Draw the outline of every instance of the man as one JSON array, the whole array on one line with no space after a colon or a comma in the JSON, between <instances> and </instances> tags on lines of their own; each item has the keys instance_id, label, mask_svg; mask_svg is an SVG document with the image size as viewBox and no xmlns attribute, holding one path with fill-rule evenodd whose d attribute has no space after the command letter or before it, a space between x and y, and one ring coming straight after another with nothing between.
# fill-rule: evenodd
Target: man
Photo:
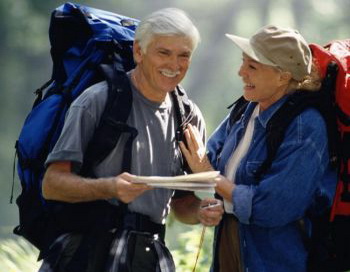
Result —
<instances>
[{"instance_id":1,"label":"man","mask_svg":"<svg viewBox=\"0 0 350 272\"><path fill-rule=\"evenodd\" d=\"M175 138L176 122L174 106L170 94L183 79L189 67L192 55L200 39L198 31L186 14L178 9L169 8L154 12L141 22L136 30L133 51L136 68L128 73L133 97L132 109L127 124L137 129L138 134L132 145L132 155L130 173L122 172L123 150L126 139L122 136L108 157L93 169L97 178L87 178L79 175L84 157L84 152L100 120L107 98L107 82L99 82L85 91L71 106L61 135L55 147L46 162L48 167L43 182L43 194L46 199L72 203L108 200L113 204L127 210L122 218L115 218L118 222L118 239L100 238L94 234L71 233L59 237L51 248L60 248L45 259L40 271L90 271L126 271L164 271L164 255L166 271L175 271L171 256L164 244L164 222L169 210L169 203L175 191L151 187L132 183L134 175L152 176L171 176L182 174L181 155ZM192 194L180 194L171 204L175 214L181 221L192 224L200 222L210 226L218 224L223 211L221 206L208 209L200 209L200 201ZM205 136L205 125L199 109L193 104L194 118L190 121L201 133L203 140ZM122 246L127 239L127 244Z\"/></svg>"}]
</instances>

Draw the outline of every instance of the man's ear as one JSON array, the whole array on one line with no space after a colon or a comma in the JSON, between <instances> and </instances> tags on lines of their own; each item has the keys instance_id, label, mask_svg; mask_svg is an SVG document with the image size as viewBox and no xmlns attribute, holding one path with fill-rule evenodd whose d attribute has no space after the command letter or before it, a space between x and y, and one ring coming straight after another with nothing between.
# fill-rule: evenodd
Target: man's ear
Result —
<instances>
[{"instance_id":1,"label":"man's ear","mask_svg":"<svg viewBox=\"0 0 350 272\"><path fill-rule=\"evenodd\" d=\"M134 41L133 46L133 52L134 62L137 64L141 62L143 54L141 47L138 41Z\"/></svg>"}]
</instances>

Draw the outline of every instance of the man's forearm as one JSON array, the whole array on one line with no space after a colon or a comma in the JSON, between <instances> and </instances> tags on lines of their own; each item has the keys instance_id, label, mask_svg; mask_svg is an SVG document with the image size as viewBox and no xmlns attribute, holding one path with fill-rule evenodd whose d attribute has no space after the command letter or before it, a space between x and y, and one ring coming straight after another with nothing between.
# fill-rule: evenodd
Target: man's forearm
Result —
<instances>
[{"instance_id":1,"label":"man's forearm","mask_svg":"<svg viewBox=\"0 0 350 272\"><path fill-rule=\"evenodd\" d=\"M198 212L200 205L201 200L194 195L195 194L189 194L191 195L186 195L180 198L178 198L172 199L171 206L173 212L176 218L181 222L187 224L198 224L199 222L198 216Z\"/></svg>"},{"instance_id":2,"label":"man's forearm","mask_svg":"<svg viewBox=\"0 0 350 272\"><path fill-rule=\"evenodd\" d=\"M76 202L82 202L112 198L113 188L113 183L107 179L91 179L82 177L70 172L70 163L55 163L55 165L50 166L45 174L42 187L43 195L45 199L55 200L73 203Z\"/></svg>"}]
</instances>

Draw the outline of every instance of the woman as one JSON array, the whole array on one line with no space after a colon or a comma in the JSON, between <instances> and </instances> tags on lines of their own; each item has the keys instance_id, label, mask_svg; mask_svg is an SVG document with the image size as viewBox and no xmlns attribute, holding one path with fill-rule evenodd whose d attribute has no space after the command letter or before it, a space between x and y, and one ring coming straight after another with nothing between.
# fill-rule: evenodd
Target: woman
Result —
<instances>
[{"instance_id":1,"label":"woman","mask_svg":"<svg viewBox=\"0 0 350 272\"><path fill-rule=\"evenodd\" d=\"M209 159L204 155L203 148L200 144L198 132L190 125L186 131L187 146L182 144L182 150L194 173L214 169L220 170L222 175L217 180L216 192L224 199L225 215L216 233L213 271L285 272L302 272L307 270L307 254L298 222L303 219L308 209L321 199L330 206L335 188L336 176L329 164L328 142L325 122L316 109L308 108L302 112L290 123L280 146L271 166L256 184L254 174L266 157L267 153L266 142L266 125L273 115L286 101L291 94L300 91L318 91L321 84L316 72L312 72L312 55L307 43L297 31L273 26L265 26L249 39L227 34L228 38L243 51L242 63L238 73L244 83L243 96L249 103L241 119L231 125L228 117L224 120L211 137L208 143Z\"/></svg>"}]
</instances>

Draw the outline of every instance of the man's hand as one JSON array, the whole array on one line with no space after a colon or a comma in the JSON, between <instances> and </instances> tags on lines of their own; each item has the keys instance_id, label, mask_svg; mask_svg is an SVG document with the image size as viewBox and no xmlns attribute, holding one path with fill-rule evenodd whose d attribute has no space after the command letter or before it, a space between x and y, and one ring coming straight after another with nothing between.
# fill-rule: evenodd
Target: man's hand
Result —
<instances>
[{"instance_id":1,"label":"man's hand","mask_svg":"<svg viewBox=\"0 0 350 272\"><path fill-rule=\"evenodd\" d=\"M129 203L131 202L146 191L151 189L152 187L142 184L133 184L131 179L135 176L125 172L113 178L114 185L115 191L114 189L114 194L117 199L125 203Z\"/></svg>"},{"instance_id":2,"label":"man's hand","mask_svg":"<svg viewBox=\"0 0 350 272\"><path fill-rule=\"evenodd\" d=\"M218 225L222 218L223 212L224 214L223 204L220 200L212 198L206 198L201 201L200 208L198 214L198 218L201 223L206 226L214 226Z\"/></svg>"},{"instance_id":3,"label":"man's hand","mask_svg":"<svg viewBox=\"0 0 350 272\"><path fill-rule=\"evenodd\" d=\"M195 173L207 171L212 171L213 169L210 163L206 154L206 149L201 139L200 133L197 128L189 124L185 130L184 135L186 139L187 146L182 142L179 143L181 150L187 161L192 171Z\"/></svg>"},{"instance_id":4,"label":"man's hand","mask_svg":"<svg viewBox=\"0 0 350 272\"><path fill-rule=\"evenodd\" d=\"M42 187L43 195L46 199L55 200L73 203L115 198L123 202L128 203L132 201L143 193L152 188L142 184L133 184L131 181L134 176L128 173L123 173L115 177L107 177L95 179L82 177L71 172L71 162L55 162L50 165L45 174Z\"/></svg>"}]
</instances>

